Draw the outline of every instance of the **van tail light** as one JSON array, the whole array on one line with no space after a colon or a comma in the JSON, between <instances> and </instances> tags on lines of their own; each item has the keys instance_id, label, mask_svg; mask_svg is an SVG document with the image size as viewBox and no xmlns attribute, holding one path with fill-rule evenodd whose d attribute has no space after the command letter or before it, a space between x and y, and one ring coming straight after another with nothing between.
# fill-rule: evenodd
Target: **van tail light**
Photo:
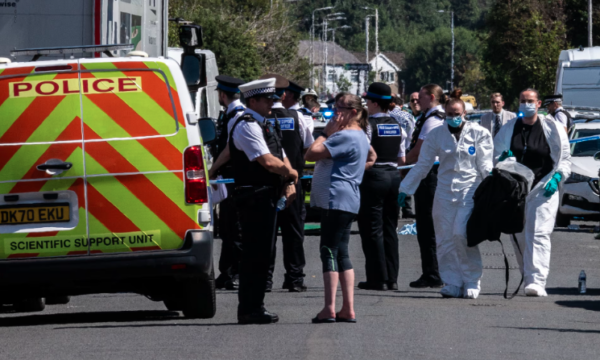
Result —
<instances>
[{"instance_id":1,"label":"van tail light","mask_svg":"<svg viewBox=\"0 0 600 360\"><path fill-rule=\"evenodd\" d=\"M185 199L187 203L200 204L208 202L208 198L207 183L205 175L202 153L202 148L199 146L192 146L185 149L184 154L184 171L185 193Z\"/></svg>"}]
</instances>

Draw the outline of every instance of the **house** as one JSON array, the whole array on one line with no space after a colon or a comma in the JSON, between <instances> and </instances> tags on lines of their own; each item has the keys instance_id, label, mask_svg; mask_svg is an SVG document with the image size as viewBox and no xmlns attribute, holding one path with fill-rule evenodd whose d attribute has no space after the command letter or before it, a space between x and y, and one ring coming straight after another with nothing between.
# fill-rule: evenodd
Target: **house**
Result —
<instances>
[{"instance_id":1,"label":"house","mask_svg":"<svg viewBox=\"0 0 600 360\"><path fill-rule=\"evenodd\" d=\"M379 77L375 81L383 82L389 85L392 89L392 93L402 93L403 90L399 80L399 73L404 65L404 53L392 52L380 52L378 56L376 57L374 52L370 52L369 55L370 58L368 62L373 70L374 71L378 68ZM365 53L353 52L353 55L358 58L361 62L365 63Z\"/></svg>"},{"instance_id":2,"label":"house","mask_svg":"<svg viewBox=\"0 0 600 360\"><path fill-rule=\"evenodd\" d=\"M365 82L367 78L368 64L362 62L354 55L339 45L333 42L314 41L313 45L314 57L313 82L312 86L323 98L330 94L335 94L343 90L359 95L365 91ZM300 41L298 53L300 57L311 59L311 41Z\"/></svg>"}]
</instances>

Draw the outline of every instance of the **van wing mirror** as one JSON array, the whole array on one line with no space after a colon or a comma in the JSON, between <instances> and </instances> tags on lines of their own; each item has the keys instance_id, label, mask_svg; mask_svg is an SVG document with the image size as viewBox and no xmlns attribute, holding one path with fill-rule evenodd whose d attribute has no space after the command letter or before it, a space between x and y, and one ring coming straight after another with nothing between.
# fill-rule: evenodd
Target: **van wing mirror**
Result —
<instances>
[{"instance_id":1,"label":"van wing mirror","mask_svg":"<svg viewBox=\"0 0 600 360\"><path fill-rule=\"evenodd\" d=\"M600 151L598 152L596 152L593 157L595 161L600 161Z\"/></svg>"},{"instance_id":2,"label":"van wing mirror","mask_svg":"<svg viewBox=\"0 0 600 360\"><path fill-rule=\"evenodd\" d=\"M198 48L203 46L203 34L202 27L198 25L188 24L179 26L179 37L180 45L184 48Z\"/></svg>"},{"instance_id":3,"label":"van wing mirror","mask_svg":"<svg viewBox=\"0 0 600 360\"><path fill-rule=\"evenodd\" d=\"M203 142L206 145L210 144L216 141L216 124L215 126L216 119L210 118L202 118L198 120L200 132Z\"/></svg>"},{"instance_id":4,"label":"van wing mirror","mask_svg":"<svg viewBox=\"0 0 600 360\"><path fill-rule=\"evenodd\" d=\"M198 89L207 85L206 68L205 54L198 54L194 52L190 53L184 52L181 56L181 68L187 85L190 92L196 92Z\"/></svg>"}]
</instances>

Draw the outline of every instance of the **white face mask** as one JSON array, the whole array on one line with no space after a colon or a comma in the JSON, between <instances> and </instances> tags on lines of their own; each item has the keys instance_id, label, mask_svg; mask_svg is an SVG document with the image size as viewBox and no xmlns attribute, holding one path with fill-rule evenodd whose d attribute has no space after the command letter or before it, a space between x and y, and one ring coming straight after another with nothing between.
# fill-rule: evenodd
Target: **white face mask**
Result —
<instances>
[{"instance_id":1,"label":"white face mask","mask_svg":"<svg viewBox=\"0 0 600 360\"><path fill-rule=\"evenodd\" d=\"M534 103L521 103L519 109L520 112L524 114L524 117L530 117L534 116L537 110L536 108L536 104Z\"/></svg>"}]
</instances>

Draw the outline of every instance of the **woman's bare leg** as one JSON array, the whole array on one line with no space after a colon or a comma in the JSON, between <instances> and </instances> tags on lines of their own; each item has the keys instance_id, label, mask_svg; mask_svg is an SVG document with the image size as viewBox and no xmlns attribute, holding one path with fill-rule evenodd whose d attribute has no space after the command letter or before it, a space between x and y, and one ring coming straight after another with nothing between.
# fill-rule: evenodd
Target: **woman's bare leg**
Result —
<instances>
[{"instance_id":1,"label":"woman's bare leg","mask_svg":"<svg viewBox=\"0 0 600 360\"><path fill-rule=\"evenodd\" d=\"M343 304L342 308L338 314L341 318L350 319L355 319L354 302L354 290L355 274L353 269L341 272L339 276L342 290L343 300Z\"/></svg>"},{"instance_id":2,"label":"woman's bare leg","mask_svg":"<svg viewBox=\"0 0 600 360\"><path fill-rule=\"evenodd\" d=\"M337 289L339 278L339 272L324 272L323 275L324 282L325 300L325 305L322 311L318 315L318 319L331 318L335 318L336 314L335 309L335 301Z\"/></svg>"}]
</instances>

